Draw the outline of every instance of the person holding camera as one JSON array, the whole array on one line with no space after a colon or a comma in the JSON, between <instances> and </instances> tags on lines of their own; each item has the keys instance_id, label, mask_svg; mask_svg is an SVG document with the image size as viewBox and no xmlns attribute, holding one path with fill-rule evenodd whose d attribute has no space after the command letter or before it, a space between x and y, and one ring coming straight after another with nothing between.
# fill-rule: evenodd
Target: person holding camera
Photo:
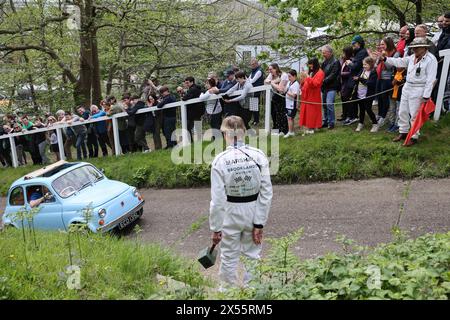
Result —
<instances>
[{"instance_id":1,"label":"person holding camera","mask_svg":"<svg viewBox=\"0 0 450 320\"><path fill-rule=\"evenodd\" d=\"M33 208L37 207L41 204L52 199L53 197L54 196L44 187L40 187L36 187L34 191L31 194L29 204L30 202L30 207ZM47 190L42 189L44 188ZM43 192L46 191L45 193Z\"/></svg>"},{"instance_id":2,"label":"person holding camera","mask_svg":"<svg viewBox=\"0 0 450 320\"><path fill-rule=\"evenodd\" d=\"M411 124L415 119L422 103L426 102L430 99L436 79L438 64L434 55L429 52L429 45L426 38L416 38L409 46L413 51L413 55L402 58L387 57L388 55L384 50L380 55L380 60L384 61L387 65L393 66L397 68L406 68L406 83L403 89L399 110L399 136L392 141L397 142L405 140L410 129ZM411 146L417 142L419 137L419 132L417 132L408 143L406 146Z\"/></svg>"}]
</instances>

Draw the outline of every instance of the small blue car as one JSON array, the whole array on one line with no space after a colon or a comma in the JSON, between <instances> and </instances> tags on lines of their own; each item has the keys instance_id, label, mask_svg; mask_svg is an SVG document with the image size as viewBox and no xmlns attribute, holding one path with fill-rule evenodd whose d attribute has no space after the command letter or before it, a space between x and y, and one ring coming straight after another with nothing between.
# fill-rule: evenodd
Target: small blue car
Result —
<instances>
[{"instance_id":1,"label":"small blue car","mask_svg":"<svg viewBox=\"0 0 450 320\"><path fill-rule=\"evenodd\" d=\"M93 233L110 231L114 229L120 230L132 224L142 216L143 212L144 200L137 189L126 184L106 178L101 170L89 163L60 161L31 173L15 181L8 191L6 208L2 220L4 226L13 226L19 229L22 225L22 221L16 218L16 213L24 208L29 211L32 207L40 208L33 220L34 228L42 230L68 230L72 224L85 223L86 208L92 209L90 219L86 224Z\"/></svg>"}]
</instances>

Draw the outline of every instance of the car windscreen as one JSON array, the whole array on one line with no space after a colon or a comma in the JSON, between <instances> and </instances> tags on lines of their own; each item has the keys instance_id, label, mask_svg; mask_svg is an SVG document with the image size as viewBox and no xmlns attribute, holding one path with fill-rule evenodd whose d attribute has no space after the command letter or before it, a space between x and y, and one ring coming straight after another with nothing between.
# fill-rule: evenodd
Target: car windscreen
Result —
<instances>
[{"instance_id":1,"label":"car windscreen","mask_svg":"<svg viewBox=\"0 0 450 320\"><path fill-rule=\"evenodd\" d=\"M63 198L66 198L88 186L102 179L103 178L103 174L99 172L96 168L90 165L84 165L86 166L79 167L72 170L59 177L53 181L52 186L57 194Z\"/></svg>"}]
</instances>

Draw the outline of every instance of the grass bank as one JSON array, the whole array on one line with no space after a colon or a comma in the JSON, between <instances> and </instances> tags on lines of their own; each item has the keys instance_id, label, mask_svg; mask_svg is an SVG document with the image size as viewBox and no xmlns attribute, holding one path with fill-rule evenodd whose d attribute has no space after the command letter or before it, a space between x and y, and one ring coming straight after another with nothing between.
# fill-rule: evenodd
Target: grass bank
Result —
<instances>
[{"instance_id":1,"label":"grass bank","mask_svg":"<svg viewBox=\"0 0 450 320\"><path fill-rule=\"evenodd\" d=\"M103 235L81 235L79 244L75 233L71 236L73 262L69 262L68 237L66 233L37 232L36 237L37 247L27 234L28 243L24 245L22 231L10 229L0 233L0 300L5 299L87 299L249 299L324 299L328 300L343 299L416 299L450 299L450 233L425 235L415 239L409 239L399 230L394 230L394 242L370 248L360 246L342 235L336 240L343 245L344 254L331 253L314 259L300 260L292 250L302 236L301 230L282 238L266 240L271 244L267 256L258 264L247 265L254 275L249 289L233 289L221 294L215 290L217 284L203 278L199 271L199 265L196 261L179 258L167 250L155 245L141 244L132 240L122 240ZM80 279L77 283L76 273L66 268L71 265L79 266ZM168 284L177 280L189 285L179 287L180 283ZM158 273L174 280L157 278Z\"/></svg>"},{"instance_id":2,"label":"grass bank","mask_svg":"<svg viewBox=\"0 0 450 320\"><path fill-rule=\"evenodd\" d=\"M107 235L80 235L79 242L76 234L71 235L71 249L69 253L69 234L58 232L36 232L36 248L28 233L25 246L21 230L9 229L0 233L0 300L6 299L131 299L168 298L165 286L155 277L159 274L188 284L191 289L180 292L178 298L187 299L203 297L200 287L204 288L206 283L198 271L198 263L180 258L168 250L156 245L141 244L136 241L118 239ZM68 270L69 265L74 265L80 268L80 280L77 288L76 269ZM72 262L68 257L72 252Z\"/></svg>"},{"instance_id":3,"label":"grass bank","mask_svg":"<svg viewBox=\"0 0 450 320\"><path fill-rule=\"evenodd\" d=\"M405 148L391 141L394 135L383 132L371 134L366 130L358 134L354 132L354 127L339 127L332 131L322 130L314 135L305 137L297 136L287 140L280 138L280 170L273 178L273 183L282 184L321 182L350 179L365 179L387 177L406 178L442 178L450 176L450 115L446 115L438 123L430 122L425 125L419 144L411 148ZM136 154L123 156L118 158L111 157L88 160L93 164L104 169L108 177L141 187L158 188L181 188L209 186L209 166L204 164L190 165L174 165L169 151L158 151L147 154ZM0 169L0 192L4 195L12 182L35 168L30 166L16 169Z\"/></svg>"}]
</instances>

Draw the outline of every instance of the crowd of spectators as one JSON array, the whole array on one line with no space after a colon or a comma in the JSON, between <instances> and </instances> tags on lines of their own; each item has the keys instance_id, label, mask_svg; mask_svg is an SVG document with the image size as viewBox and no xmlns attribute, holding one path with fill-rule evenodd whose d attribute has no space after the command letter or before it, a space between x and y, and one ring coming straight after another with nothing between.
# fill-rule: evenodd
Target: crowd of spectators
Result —
<instances>
[{"instance_id":1,"label":"crowd of spectators","mask_svg":"<svg viewBox=\"0 0 450 320\"><path fill-rule=\"evenodd\" d=\"M99 157L99 149L104 157L115 153L112 121L108 119L92 123L86 121L125 112L129 115L118 119L119 142L122 153L137 152L152 152L145 135L153 133L153 149L162 149L161 130L165 140L165 149L173 148L177 143L172 136L177 124L177 107L143 113L137 111L151 107L160 108L177 101L177 96L183 101L199 98L200 102L187 105L187 126L192 140L197 130L193 127L198 120L207 120L212 128L219 129L223 118L232 115L241 116L247 128L259 125L260 119L259 109L261 93L248 93L252 88L266 84L272 86L271 111L273 133L288 138L295 135L294 120L299 109L299 124L303 135L312 134L320 128L334 129L338 121L347 126L357 123L356 132L363 131L366 113L372 124L371 132L376 133L385 125L389 132L398 132L401 115L402 88L408 80L409 70L413 68L395 59L424 58L431 54L437 61L441 60L438 54L440 50L450 49L450 12L437 18L439 30L430 40L427 25L419 25L414 28L404 26L400 29L397 44L392 37L385 37L378 44L376 50L369 50L364 39L359 35L354 36L351 45L343 49L340 58L328 44L321 49L322 63L317 56L309 59L306 70L288 70L284 73L277 63L270 63L265 73L257 59L251 59L249 74L235 67L225 71L223 80L211 71L201 87L193 77L186 77L182 85L173 94L167 85L160 85L156 75L147 80L141 94L137 95L124 93L119 102L114 96L108 97L97 106L78 106L72 110L59 110L54 114L34 117L24 114L7 114L0 129L0 136L52 127L58 124L70 124L61 130L65 157L69 160L75 159L80 160ZM54 153L54 158L61 159L56 129L14 137L19 166L24 165L30 161L34 164L46 164L51 162L49 155ZM10 139L1 139L0 144L0 160L3 166L12 166ZM432 92L428 98L436 100L442 65L440 61ZM335 116L335 106L337 95L342 101L342 114L338 120ZM418 42L420 47L426 47L428 52L419 57L416 50ZM377 115L372 109L373 105L378 105ZM409 113L409 120L414 120L415 114ZM215 95L221 95L220 99L210 99Z\"/></svg>"}]
</instances>

